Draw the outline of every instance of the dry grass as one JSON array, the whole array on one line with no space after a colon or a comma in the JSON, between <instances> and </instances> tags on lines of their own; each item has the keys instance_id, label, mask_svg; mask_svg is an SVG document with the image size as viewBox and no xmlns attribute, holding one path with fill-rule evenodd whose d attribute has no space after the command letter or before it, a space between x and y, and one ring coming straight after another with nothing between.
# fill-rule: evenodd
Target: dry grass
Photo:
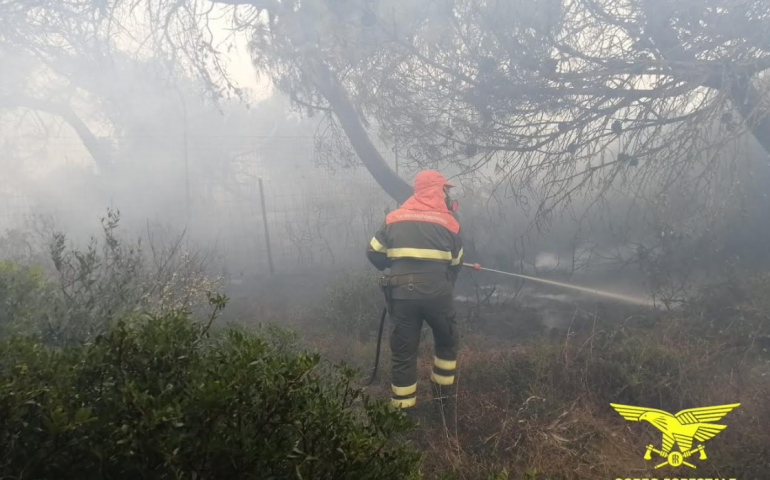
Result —
<instances>
[{"instance_id":1,"label":"dry grass","mask_svg":"<svg viewBox=\"0 0 770 480\"><path fill-rule=\"evenodd\" d=\"M515 478L590 479L651 473L651 464L641 458L647 443L660 444L660 434L646 424L632 424L621 419L609 406L619 394L612 382L601 384L594 382L605 377L586 375L586 362L576 359L568 365L563 362L565 352L554 348L550 351L538 345L541 350L522 348L507 351L498 349L464 350L462 372L457 389L457 410L447 414L457 416L456 428L447 428L443 422L430 416L425 416L422 448L425 453L424 468L429 477L442 478L446 476L465 479L486 478L493 472L506 470ZM627 403L654 407L672 411L687 407L741 402L742 406L725 420L729 427L709 448L710 459L707 468L742 478L763 478L767 468L766 445L770 445L770 434L763 426L770 418L770 411L765 400L770 392L770 381L757 369L747 368L740 372L730 368L721 369L719 360L704 364L703 357L692 356L697 366L680 371L682 375L693 374L697 380L675 386L668 382L648 383L636 400L625 394ZM699 400L682 404L673 395L669 401L649 403L653 397L666 398L666 392L679 392L682 396ZM680 344L663 345L669 355L683 355Z\"/></svg>"},{"instance_id":2,"label":"dry grass","mask_svg":"<svg viewBox=\"0 0 770 480\"><path fill-rule=\"evenodd\" d=\"M679 471L653 470L653 463L642 459L647 443L661 444L660 433L647 423L627 423L608 404L612 402L657 408L672 412L686 408L739 402L743 404L723 420L730 427L707 444L709 459L699 462L698 473L752 479L765 478L770 465L770 369L770 355L762 342L770 324L770 306L747 299L764 297L764 288L732 300L720 296L675 314L633 316L615 308L599 315L578 315L568 330L545 333L515 325L498 309L464 327L454 409L442 413L433 399L428 378L432 360L432 343L426 330L419 357L418 428L407 438L424 452L423 472L428 479L511 479L542 480L601 479L632 476L683 474ZM311 340L331 360L344 360L369 374L375 343L338 332L328 332ZM380 379L368 391L375 396L389 397L389 356L387 333L383 343ZM507 321L511 336L491 335L486 326L491 319Z\"/></svg>"}]
</instances>

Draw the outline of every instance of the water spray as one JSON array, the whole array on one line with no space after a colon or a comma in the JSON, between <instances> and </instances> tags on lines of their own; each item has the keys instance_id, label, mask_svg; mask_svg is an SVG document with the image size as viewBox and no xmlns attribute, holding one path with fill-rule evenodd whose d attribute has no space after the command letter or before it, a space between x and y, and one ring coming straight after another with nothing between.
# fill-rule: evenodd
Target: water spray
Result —
<instances>
[{"instance_id":1,"label":"water spray","mask_svg":"<svg viewBox=\"0 0 770 480\"><path fill-rule=\"evenodd\" d=\"M586 287L550 280L483 267L477 263L463 263L462 265L477 271L485 271L502 275L514 277L577 291L636 305L655 307L655 303L651 300L646 298L627 295ZM370 385L375 381L378 370L383 329L387 313L387 304L382 312L377 340L375 361L373 371L370 377L364 384L366 386Z\"/></svg>"},{"instance_id":2,"label":"water spray","mask_svg":"<svg viewBox=\"0 0 770 480\"><path fill-rule=\"evenodd\" d=\"M483 271L530 280L536 282L573 290L604 297L624 302L638 305L651 306L655 305L652 300L641 297L631 296L587 287L583 287L566 283L560 282L519 274L482 267L477 263L463 263L463 266L471 268L477 271Z\"/></svg>"}]
</instances>

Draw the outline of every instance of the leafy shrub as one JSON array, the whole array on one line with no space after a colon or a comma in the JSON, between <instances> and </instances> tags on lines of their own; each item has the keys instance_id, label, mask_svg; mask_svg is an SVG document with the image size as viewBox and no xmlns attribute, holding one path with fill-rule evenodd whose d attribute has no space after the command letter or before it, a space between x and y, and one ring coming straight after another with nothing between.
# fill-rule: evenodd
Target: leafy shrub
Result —
<instances>
[{"instance_id":1,"label":"leafy shrub","mask_svg":"<svg viewBox=\"0 0 770 480\"><path fill-rule=\"evenodd\" d=\"M68 479L137 478L243 479L261 478L346 479L416 479L419 454L392 439L409 428L409 420L380 401L373 401L351 386L352 373L340 365L333 374L318 373L319 356L312 354L285 352L259 336L240 330L225 330L212 339L207 339L208 326L192 322L187 314L179 312L120 321L91 344L62 347L47 346L29 338L15 337L0 344L0 478ZM225 299L214 299L219 306Z\"/></svg>"},{"instance_id":2,"label":"leafy shrub","mask_svg":"<svg viewBox=\"0 0 770 480\"><path fill-rule=\"evenodd\" d=\"M42 269L31 267L24 267L9 261L0 261L0 336L6 336L12 333L29 330L30 326L39 323L41 310L40 303L51 291L51 286L45 279Z\"/></svg>"},{"instance_id":3,"label":"leafy shrub","mask_svg":"<svg viewBox=\"0 0 770 480\"><path fill-rule=\"evenodd\" d=\"M379 285L380 273L371 271L360 272L347 270L338 275L327 288L325 317L328 325L334 332L343 332L348 335L352 335L361 340L366 341L376 333L380 316L384 305L384 297Z\"/></svg>"},{"instance_id":4,"label":"leafy shrub","mask_svg":"<svg viewBox=\"0 0 770 480\"><path fill-rule=\"evenodd\" d=\"M767 361L770 357L770 297L766 294L770 288L770 274L749 275L744 273L718 284L705 287L677 313L686 321L689 320L690 334L706 340L718 339L728 347L746 351L745 357L758 357Z\"/></svg>"},{"instance_id":5,"label":"leafy shrub","mask_svg":"<svg viewBox=\"0 0 770 480\"><path fill-rule=\"evenodd\" d=\"M28 257L48 268L39 267L29 268L6 262L0 269L0 305L0 336L6 330L25 331L39 335L46 343L65 344L87 341L107 329L115 318L141 311L162 314L179 308L194 309L205 305L207 292L218 290L220 279L209 276L207 272L208 257L202 252L188 252L183 247L184 234L178 235L168 243L148 230L147 242L125 240L118 235L120 216L118 211L108 210L106 217L102 219L103 236L101 240L94 238L83 248L77 248L69 244L67 235L51 230L48 248L49 261L42 263L39 253Z\"/></svg>"}]
</instances>

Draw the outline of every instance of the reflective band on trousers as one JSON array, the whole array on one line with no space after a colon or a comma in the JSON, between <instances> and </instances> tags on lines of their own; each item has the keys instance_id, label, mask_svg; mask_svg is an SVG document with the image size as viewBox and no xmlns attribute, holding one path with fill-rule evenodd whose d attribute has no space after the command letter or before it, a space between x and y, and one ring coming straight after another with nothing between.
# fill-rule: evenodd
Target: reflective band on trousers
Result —
<instances>
[{"instance_id":1,"label":"reflective band on trousers","mask_svg":"<svg viewBox=\"0 0 770 480\"><path fill-rule=\"evenodd\" d=\"M453 370L456 368L457 360L444 360L434 356L434 366L444 370Z\"/></svg>"},{"instance_id":2,"label":"reflective band on trousers","mask_svg":"<svg viewBox=\"0 0 770 480\"><path fill-rule=\"evenodd\" d=\"M464 252L462 246L457 257L452 259L451 264L453 266L459 265L461 262L462 257Z\"/></svg>"},{"instance_id":3,"label":"reflective band on trousers","mask_svg":"<svg viewBox=\"0 0 770 480\"><path fill-rule=\"evenodd\" d=\"M432 249L404 248L389 248L386 255L390 258L411 258L452 261L452 252Z\"/></svg>"},{"instance_id":4,"label":"reflective band on trousers","mask_svg":"<svg viewBox=\"0 0 770 480\"><path fill-rule=\"evenodd\" d=\"M410 395L415 393L417 388L417 384L416 383L410 386L401 387L393 385L391 385L392 391L394 395L401 396L405 396Z\"/></svg>"},{"instance_id":5,"label":"reflective band on trousers","mask_svg":"<svg viewBox=\"0 0 770 480\"><path fill-rule=\"evenodd\" d=\"M377 237L373 237L370 243L370 245L374 251L382 253L386 252L387 248L379 242L376 238Z\"/></svg>"},{"instance_id":6,"label":"reflective band on trousers","mask_svg":"<svg viewBox=\"0 0 770 480\"><path fill-rule=\"evenodd\" d=\"M416 403L416 397L405 399L391 399L391 405L398 408L408 408L413 407Z\"/></svg>"},{"instance_id":7,"label":"reflective band on trousers","mask_svg":"<svg viewBox=\"0 0 770 480\"><path fill-rule=\"evenodd\" d=\"M454 381L454 375L448 376L442 375L432 372L431 375L431 380L435 383L439 385L452 385Z\"/></svg>"}]
</instances>

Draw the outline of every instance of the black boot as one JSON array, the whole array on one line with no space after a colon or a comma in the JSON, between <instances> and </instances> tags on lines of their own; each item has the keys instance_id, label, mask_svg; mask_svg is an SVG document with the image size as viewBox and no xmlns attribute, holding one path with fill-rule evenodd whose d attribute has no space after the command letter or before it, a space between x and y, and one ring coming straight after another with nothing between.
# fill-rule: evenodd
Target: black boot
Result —
<instances>
[{"instance_id":1,"label":"black boot","mask_svg":"<svg viewBox=\"0 0 770 480\"><path fill-rule=\"evenodd\" d=\"M418 425L424 424L430 416L431 411L430 407L432 406L425 402L418 402L417 404L411 407L401 409L402 412L416 424Z\"/></svg>"}]
</instances>

